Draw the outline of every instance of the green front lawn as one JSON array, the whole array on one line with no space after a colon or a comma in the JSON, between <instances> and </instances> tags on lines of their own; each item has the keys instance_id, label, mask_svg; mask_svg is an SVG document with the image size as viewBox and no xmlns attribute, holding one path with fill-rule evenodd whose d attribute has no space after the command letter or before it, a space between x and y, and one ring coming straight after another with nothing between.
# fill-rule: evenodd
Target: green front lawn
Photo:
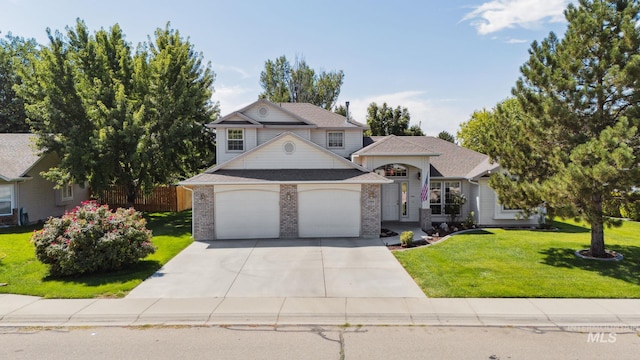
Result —
<instances>
[{"instance_id":1,"label":"green front lawn","mask_svg":"<svg viewBox=\"0 0 640 360\"><path fill-rule=\"evenodd\" d=\"M555 222L560 231L550 232L527 230L513 230L491 229L456 235L445 241L431 246L393 253L428 297L530 297L575 298L640 298L640 222L624 222L623 227L605 229L605 248L623 253L624 259L618 263L579 259L573 254L576 250L588 248L590 243L590 229L585 225L568 222Z\"/></svg>"},{"instance_id":2,"label":"green front lawn","mask_svg":"<svg viewBox=\"0 0 640 360\"><path fill-rule=\"evenodd\" d=\"M35 228L16 228L0 229L0 283L6 283L6 286L0 286L0 293L20 294L42 296L48 298L83 298L106 297L123 297L132 289L152 274L192 242L191 235L191 211L184 211L180 213L153 213L146 216L148 223L148 228L153 231L153 243L157 249L155 253L147 257L130 269L122 270L117 272L64 278L51 278L48 274L48 267L36 260L33 246L30 242L31 235Z\"/></svg>"}]
</instances>

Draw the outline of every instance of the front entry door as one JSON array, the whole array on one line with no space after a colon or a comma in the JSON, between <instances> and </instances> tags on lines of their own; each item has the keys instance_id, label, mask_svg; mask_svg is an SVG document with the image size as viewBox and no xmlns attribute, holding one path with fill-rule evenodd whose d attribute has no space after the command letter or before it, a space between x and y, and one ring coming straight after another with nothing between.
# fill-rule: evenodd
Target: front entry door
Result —
<instances>
[{"instance_id":1,"label":"front entry door","mask_svg":"<svg viewBox=\"0 0 640 360\"><path fill-rule=\"evenodd\" d=\"M382 184L382 221L398 221L400 212L399 191L399 183L393 183L389 184Z\"/></svg>"}]
</instances>

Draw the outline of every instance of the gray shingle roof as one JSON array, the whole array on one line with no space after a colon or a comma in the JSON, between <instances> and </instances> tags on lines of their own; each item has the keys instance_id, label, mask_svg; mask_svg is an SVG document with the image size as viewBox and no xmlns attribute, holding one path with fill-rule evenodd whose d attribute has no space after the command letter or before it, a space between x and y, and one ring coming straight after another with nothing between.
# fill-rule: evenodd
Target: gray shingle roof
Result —
<instances>
[{"instance_id":1,"label":"gray shingle roof","mask_svg":"<svg viewBox=\"0 0 640 360\"><path fill-rule=\"evenodd\" d=\"M320 127L333 128L367 128L366 125L351 120L347 122L345 117L336 113L308 103L279 103L278 106Z\"/></svg>"},{"instance_id":2,"label":"gray shingle roof","mask_svg":"<svg viewBox=\"0 0 640 360\"><path fill-rule=\"evenodd\" d=\"M372 144L355 153L361 155L373 155L379 152L388 151L392 154L407 152L405 155L410 155L412 150L415 155L427 152L440 155L430 157L431 169L431 176L435 177L456 178L473 178L490 170L497 168L498 164L490 164L488 156L441 139L429 136L377 136L366 139L365 143L371 142ZM401 147L397 150L391 148L396 145ZM405 145L407 143L413 144L415 147Z\"/></svg>"},{"instance_id":3,"label":"gray shingle roof","mask_svg":"<svg viewBox=\"0 0 640 360\"><path fill-rule=\"evenodd\" d=\"M302 126L324 128L347 129L351 128L356 129L368 129L367 125L352 120L348 121L345 117L336 113L308 103L272 103L265 99L260 99L255 102L239 110L225 116L208 125L211 127L221 127L225 125L238 124L237 120L230 120L236 117L240 117L254 124L271 125ZM244 113L248 110L258 105L261 104L281 109L295 117L300 121L296 122L286 122L282 123L265 121L250 118Z\"/></svg>"},{"instance_id":4,"label":"gray shingle roof","mask_svg":"<svg viewBox=\"0 0 640 360\"><path fill-rule=\"evenodd\" d=\"M384 137L376 137L377 141L366 147L356 152L355 155L410 155L414 156L425 155L433 155L437 154L426 145L421 142L410 141L409 137L391 135Z\"/></svg>"},{"instance_id":5,"label":"gray shingle roof","mask_svg":"<svg viewBox=\"0 0 640 360\"><path fill-rule=\"evenodd\" d=\"M31 139L36 135L30 134L1 133L0 136L0 177L6 181L15 180L25 176L27 171L41 158L31 146Z\"/></svg>"},{"instance_id":6,"label":"gray shingle roof","mask_svg":"<svg viewBox=\"0 0 640 360\"><path fill-rule=\"evenodd\" d=\"M374 173L367 172L363 172L357 169L303 169L249 170L226 170L222 169L212 173L202 173L182 182L181 185L216 184L232 184L253 183L286 182L309 182L364 183L386 183L385 179Z\"/></svg>"}]
</instances>

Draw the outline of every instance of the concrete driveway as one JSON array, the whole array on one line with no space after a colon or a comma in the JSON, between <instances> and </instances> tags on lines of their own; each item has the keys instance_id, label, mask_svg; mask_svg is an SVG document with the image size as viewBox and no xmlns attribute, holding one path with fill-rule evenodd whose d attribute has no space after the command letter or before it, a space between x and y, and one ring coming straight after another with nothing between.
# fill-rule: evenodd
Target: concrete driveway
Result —
<instances>
[{"instance_id":1,"label":"concrete driveway","mask_svg":"<svg viewBox=\"0 0 640 360\"><path fill-rule=\"evenodd\" d=\"M132 291L126 298L186 298L209 297L405 297L425 298L424 294L395 258L379 239L301 239L279 240L245 240L194 242L157 272Z\"/></svg>"}]
</instances>

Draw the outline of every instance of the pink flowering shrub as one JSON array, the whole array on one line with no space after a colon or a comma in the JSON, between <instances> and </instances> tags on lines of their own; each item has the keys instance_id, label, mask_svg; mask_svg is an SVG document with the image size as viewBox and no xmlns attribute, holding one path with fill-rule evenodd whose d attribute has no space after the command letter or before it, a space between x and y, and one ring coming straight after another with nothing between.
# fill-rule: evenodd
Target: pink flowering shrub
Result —
<instances>
[{"instance_id":1,"label":"pink flowering shrub","mask_svg":"<svg viewBox=\"0 0 640 360\"><path fill-rule=\"evenodd\" d=\"M133 264L156 251L150 241L152 236L151 231L145 228L146 222L139 212L132 209L118 208L115 212L110 210L107 205L100 205L93 201L88 201L68 212L60 218L49 218L42 229L34 232L30 240L34 243L37 260L50 265L50 275L61 276L117 270Z\"/></svg>"}]
</instances>

